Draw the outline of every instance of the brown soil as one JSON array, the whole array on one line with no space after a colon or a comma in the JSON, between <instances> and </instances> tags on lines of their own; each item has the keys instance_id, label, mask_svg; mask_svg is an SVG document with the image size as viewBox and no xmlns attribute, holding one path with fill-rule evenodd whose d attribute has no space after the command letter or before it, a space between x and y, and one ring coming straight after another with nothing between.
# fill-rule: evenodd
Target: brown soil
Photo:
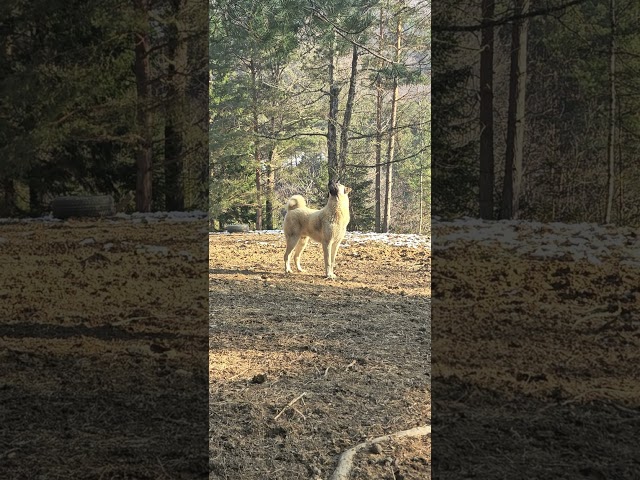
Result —
<instances>
[{"instance_id":1,"label":"brown soil","mask_svg":"<svg viewBox=\"0 0 640 480\"><path fill-rule=\"evenodd\" d=\"M380 451L366 451L362 454L357 456L352 473L351 480L393 479L398 480L419 480L430 478L431 460L431 442L430 438L406 438L394 440L381 445Z\"/></svg>"},{"instance_id":2,"label":"brown soil","mask_svg":"<svg viewBox=\"0 0 640 480\"><path fill-rule=\"evenodd\" d=\"M3 370L0 386L0 408L2 424L0 436L0 468L3 478L22 479L202 478L206 474L207 458L202 449L206 428L206 353L207 332L203 321L209 308L206 292L206 219L201 222L153 225L94 221L71 221L57 224L25 223L0 226L0 299L2 306L0 333L0 360ZM166 246L166 254L141 250L141 244Z\"/></svg>"},{"instance_id":3,"label":"brown soil","mask_svg":"<svg viewBox=\"0 0 640 480\"><path fill-rule=\"evenodd\" d=\"M430 423L430 353L429 286L430 252L425 248L394 247L380 243L353 244L338 252L337 280L324 280L320 245L310 244L302 261L308 272L284 275L284 241L280 234L233 234L210 236L210 479L281 479L330 478L340 453L364 440ZM354 467L353 478L382 478L430 479L430 447L427 438L384 444L382 454L360 453ZM389 456L388 465L375 459ZM290 408L286 405L304 393Z\"/></svg>"},{"instance_id":4,"label":"brown soil","mask_svg":"<svg viewBox=\"0 0 640 480\"><path fill-rule=\"evenodd\" d=\"M523 471L531 479L566 478L640 478L640 468L634 439L639 420L640 392L637 382L640 359L640 270L620 264L614 257L598 267L585 262L523 258L501 248L460 243L444 251L436 251L433 279L434 356L433 361L433 388L435 401L434 440L438 454L434 456L434 477L445 479L472 478L522 478Z\"/></svg>"}]
</instances>

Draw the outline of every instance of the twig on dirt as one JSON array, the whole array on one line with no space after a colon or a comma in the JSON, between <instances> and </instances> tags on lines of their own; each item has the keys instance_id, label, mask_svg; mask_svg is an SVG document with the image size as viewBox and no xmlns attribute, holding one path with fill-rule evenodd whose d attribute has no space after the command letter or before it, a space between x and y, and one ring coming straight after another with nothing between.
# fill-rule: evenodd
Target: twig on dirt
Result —
<instances>
[{"instance_id":1,"label":"twig on dirt","mask_svg":"<svg viewBox=\"0 0 640 480\"><path fill-rule=\"evenodd\" d=\"M194 425L190 422L186 420L182 419L174 419L164 416L154 415L156 416L151 417L153 421L154 420L161 420L165 422L183 426L190 426Z\"/></svg>"},{"instance_id":2,"label":"twig on dirt","mask_svg":"<svg viewBox=\"0 0 640 480\"><path fill-rule=\"evenodd\" d=\"M283 414L286 409L290 407L307 394L308 393L304 392L303 393L294 399L281 410L274 418L274 420L276 420Z\"/></svg>"},{"instance_id":3,"label":"twig on dirt","mask_svg":"<svg viewBox=\"0 0 640 480\"><path fill-rule=\"evenodd\" d=\"M640 411L635 409L625 407L614 402L609 401L608 404L620 411L636 415L640 414Z\"/></svg>"},{"instance_id":4,"label":"twig on dirt","mask_svg":"<svg viewBox=\"0 0 640 480\"><path fill-rule=\"evenodd\" d=\"M111 325L116 326L123 326L128 324L134 321L140 320L157 319L162 319L175 318L175 315L149 315L147 316L139 316L129 317L117 322L116 322Z\"/></svg>"},{"instance_id":5,"label":"twig on dirt","mask_svg":"<svg viewBox=\"0 0 640 480\"><path fill-rule=\"evenodd\" d=\"M573 404L582 401L591 394L602 394L600 395L610 398L612 397L617 398L611 394L607 395L608 392L615 394L620 392L619 390L612 388L604 387L600 387L587 390L568 399L560 403L563 407L569 404Z\"/></svg>"},{"instance_id":6,"label":"twig on dirt","mask_svg":"<svg viewBox=\"0 0 640 480\"><path fill-rule=\"evenodd\" d=\"M372 440L361 443L343 452L339 457L337 466L329 480L348 480L350 471L353 465L353 461L356 453L364 448L369 447L374 444L383 442L398 438L424 436L431 433L431 426L427 425L379 437Z\"/></svg>"},{"instance_id":7,"label":"twig on dirt","mask_svg":"<svg viewBox=\"0 0 640 480\"><path fill-rule=\"evenodd\" d=\"M345 372L349 370L348 369L356 364L356 360L353 360L350 364L345 367Z\"/></svg>"},{"instance_id":8,"label":"twig on dirt","mask_svg":"<svg viewBox=\"0 0 640 480\"><path fill-rule=\"evenodd\" d=\"M305 420L306 420L306 417L301 411L294 407L291 407L293 411L294 410L297 413Z\"/></svg>"},{"instance_id":9,"label":"twig on dirt","mask_svg":"<svg viewBox=\"0 0 640 480\"><path fill-rule=\"evenodd\" d=\"M467 279L459 277L458 278L454 277L452 277L439 273L435 276L432 276L432 281L434 280L438 280L443 279L455 282L463 282L469 285L469 281Z\"/></svg>"},{"instance_id":10,"label":"twig on dirt","mask_svg":"<svg viewBox=\"0 0 640 480\"><path fill-rule=\"evenodd\" d=\"M324 376L326 377L328 373L328 372L331 367L327 367L325 370L323 377Z\"/></svg>"},{"instance_id":11,"label":"twig on dirt","mask_svg":"<svg viewBox=\"0 0 640 480\"><path fill-rule=\"evenodd\" d=\"M612 312L607 310L603 311L599 308L592 310L592 313L581 318L580 318L574 322L573 328L575 328L580 324L586 321L597 318L602 318L613 317L613 319L608 321L602 326L595 330L594 329L594 333L598 333L607 328L618 319L616 318L622 313L622 308L620 302L618 302L616 310Z\"/></svg>"},{"instance_id":12,"label":"twig on dirt","mask_svg":"<svg viewBox=\"0 0 640 480\"><path fill-rule=\"evenodd\" d=\"M611 320L607 321L606 323L594 330L593 329L593 333L597 333L595 334L601 333L611 327L618 319L617 315L616 317L615 317Z\"/></svg>"},{"instance_id":13,"label":"twig on dirt","mask_svg":"<svg viewBox=\"0 0 640 480\"><path fill-rule=\"evenodd\" d=\"M10 454L20 449L20 447L16 447L7 450L4 452L0 454L0 459L2 459L6 457Z\"/></svg>"},{"instance_id":14,"label":"twig on dirt","mask_svg":"<svg viewBox=\"0 0 640 480\"><path fill-rule=\"evenodd\" d=\"M228 379L227 378L227 382L234 380L234 379L239 377L247 372L250 368L247 368L245 369L239 373L235 375L234 375Z\"/></svg>"},{"instance_id":15,"label":"twig on dirt","mask_svg":"<svg viewBox=\"0 0 640 480\"><path fill-rule=\"evenodd\" d=\"M160 457L156 457L156 460L162 471L165 474L166 478L171 478L164 467L159 458Z\"/></svg>"}]
</instances>

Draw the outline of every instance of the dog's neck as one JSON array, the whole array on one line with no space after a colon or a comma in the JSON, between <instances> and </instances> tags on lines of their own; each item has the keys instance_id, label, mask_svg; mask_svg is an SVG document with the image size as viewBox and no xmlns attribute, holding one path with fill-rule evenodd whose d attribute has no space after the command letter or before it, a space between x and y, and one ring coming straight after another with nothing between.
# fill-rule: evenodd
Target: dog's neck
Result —
<instances>
[{"instance_id":1,"label":"dog's neck","mask_svg":"<svg viewBox=\"0 0 640 480\"><path fill-rule=\"evenodd\" d=\"M333 195L329 195L329 199L327 205L328 208L335 211L338 215L345 214L349 215L349 197L345 194L339 194L335 196Z\"/></svg>"}]
</instances>

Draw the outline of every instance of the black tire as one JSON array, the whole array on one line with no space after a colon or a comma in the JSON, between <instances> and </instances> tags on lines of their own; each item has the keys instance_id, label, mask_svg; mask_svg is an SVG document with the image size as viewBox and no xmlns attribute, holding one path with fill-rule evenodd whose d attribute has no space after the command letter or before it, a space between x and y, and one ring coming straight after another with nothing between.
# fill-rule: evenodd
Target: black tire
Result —
<instances>
[{"instance_id":1,"label":"black tire","mask_svg":"<svg viewBox=\"0 0 640 480\"><path fill-rule=\"evenodd\" d=\"M225 227L226 232L235 233L248 232L249 230L249 226L245 224L236 224L232 225L229 225Z\"/></svg>"},{"instance_id":2,"label":"black tire","mask_svg":"<svg viewBox=\"0 0 640 480\"><path fill-rule=\"evenodd\" d=\"M65 219L72 217L97 217L115 215L115 207L113 197L109 195L101 195L99 196L68 196L55 198L50 204L54 218Z\"/></svg>"}]
</instances>

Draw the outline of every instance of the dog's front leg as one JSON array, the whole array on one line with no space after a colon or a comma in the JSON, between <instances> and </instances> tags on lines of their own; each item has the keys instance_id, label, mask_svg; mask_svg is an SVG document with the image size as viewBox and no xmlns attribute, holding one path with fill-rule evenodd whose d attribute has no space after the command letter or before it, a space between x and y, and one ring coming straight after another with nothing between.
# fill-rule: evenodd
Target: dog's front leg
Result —
<instances>
[{"instance_id":1,"label":"dog's front leg","mask_svg":"<svg viewBox=\"0 0 640 480\"><path fill-rule=\"evenodd\" d=\"M336 258L338 249L340 245L341 240L337 240L339 241L334 242L332 246L330 260L331 266L331 270L333 273L333 268L335 267L336 263Z\"/></svg>"},{"instance_id":2,"label":"dog's front leg","mask_svg":"<svg viewBox=\"0 0 640 480\"><path fill-rule=\"evenodd\" d=\"M331 261L332 253L333 242L331 241L327 243L323 243L323 248L325 267L326 277L329 279L334 279L336 278L333 272L333 266Z\"/></svg>"}]
</instances>

